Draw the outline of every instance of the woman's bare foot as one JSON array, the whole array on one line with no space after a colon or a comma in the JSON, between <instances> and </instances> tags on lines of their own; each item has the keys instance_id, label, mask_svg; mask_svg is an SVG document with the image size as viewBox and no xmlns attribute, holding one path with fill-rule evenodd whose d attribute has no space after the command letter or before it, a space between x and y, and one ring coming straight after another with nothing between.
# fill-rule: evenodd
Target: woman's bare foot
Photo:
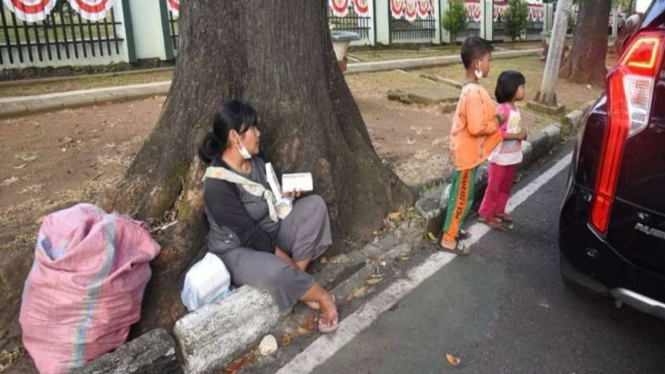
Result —
<instances>
[{"instance_id":1,"label":"woman's bare foot","mask_svg":"<svg viewBox=\"0 0 665 374\"><path fill-rule=\"evenodd\" d=\"M304 301L305 305L311 309L316 310L318 310L317 311L321 309L321 307L319 303L315 301Z\"/></svg>"},{"instance_id":2,"label":"woman's bare foot","mask_svg":"<svg viewBox=\"0 0 665 374\"><path fill-rule=\"evenodd\" d=\"M339 320L339 315L338 311L334 302L334 298L327 292L326 295L321 299L319 303L321 308L319 318L319 331L322 333L332 333L337 329Z\"/></svg>"}]
</instances>

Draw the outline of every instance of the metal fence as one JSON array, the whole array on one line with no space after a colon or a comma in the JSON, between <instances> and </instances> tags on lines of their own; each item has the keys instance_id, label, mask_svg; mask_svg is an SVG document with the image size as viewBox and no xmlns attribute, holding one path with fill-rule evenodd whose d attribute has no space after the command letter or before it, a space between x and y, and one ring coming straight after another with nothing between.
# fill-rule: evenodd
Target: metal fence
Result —
<instances>
[{"instance_id":1,"label":"metal fence","mask_svg":"<svg viewBox=\"0 0 665 374\"><path fill-rule=\"evenodd\" d=\"M471 36L479 36L480 34L481 23L479 22L468 21L466 24L466 28L464 32L459 36L458 35L458 40L464 40L466 37Z\"/></svg>"},{"instance_id":2,"label":"metal fence","mask_svg":"<svg viewBox=\"0 0 665 374\"><path fill-rule=\"evenodd\" d=\"M541 32L542 32L544 27L544 23L542 22L536 22L530 21L527 28L527 36L536 36L540 37Z\"/></svg>"},{"instance_id":3,"label":"metal fence","mask_svg":"<svg viewBox=\"0 0 665 374\"><path fill-rule=\"evenodd\" d=\"M412 22L407 21L407 20L390 18L390 38L391 42L394 41L413 40L432 39L435 37L438 24L437 20L433 15L429 15L427 19L417 19Z\"/></svg>"},{"instance_id":4,"label":"metal fence","mask_svg":"<svg viewBox=\"0 0 665 374\"><path fill-rule=\"evenodd\" d=\"M4 7L0 10L0 66L19 63L51 61L67 59L84 59L92 57L117 55L121 53L120 45L124 40L120 36L118 31L123 23L116 21L113 11L108 11L107 16L104 20L96 22L85 20L66 3L61 2L48 16L44 21L27 23L17 19L13 12Z\"/></svg>"},{"instance_id":5,"label":"metal fence","mask_svg":"<svg viewBox=\"0 0 665 374\"><path fill-rule=\"evenodd\" d=\"M359 16L351 7L348 11L348 14L343 17L334 16L332 9L328 8L328 18L330 23L334 25L334 29L337 30L348 31L357 33L361 39L369 40L373 21L371 17L367 17Z\"/></svg>"},{"instance_id":6,"label":"metal fence","mask_svg":"<svg viewBox=\"0 0 665 374\"><path fill-rule=\"evenodd\" d=\"M174 50L178 50L179 38L179 23L178 18L174 17L173 13L169 11L168 13L169 21L169 27L170 35L172 43Z\"/></svg>"}]
</instances>

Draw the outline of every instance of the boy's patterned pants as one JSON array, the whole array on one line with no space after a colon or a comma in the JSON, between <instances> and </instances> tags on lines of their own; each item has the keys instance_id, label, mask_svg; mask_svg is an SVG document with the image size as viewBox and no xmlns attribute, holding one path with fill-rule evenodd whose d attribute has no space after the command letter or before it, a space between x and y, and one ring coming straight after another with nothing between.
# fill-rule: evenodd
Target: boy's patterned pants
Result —
<instances>
[{"instance_id":1,"label":"boy's patterned pants","mask_svg":"<svg viewBox=\"0 0 665 374\"><path fill-rule=\"evenodd\" d=\"M450 241L456 240L463 223L469 212L473 204L475 192L475 180L478 167L467 170L457 170L454 175L449 198L448 203L447 213L443 229L444 239Z\"/></svg>"}]
</instances>

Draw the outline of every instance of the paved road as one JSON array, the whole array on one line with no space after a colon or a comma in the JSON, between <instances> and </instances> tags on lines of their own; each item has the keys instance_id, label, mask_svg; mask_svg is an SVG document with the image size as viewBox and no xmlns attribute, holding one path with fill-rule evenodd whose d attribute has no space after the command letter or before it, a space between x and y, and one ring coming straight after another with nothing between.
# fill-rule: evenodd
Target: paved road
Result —
<instances>
[{"instance_id":1,"label":"paved road","mask_svg":"<svg viewBox=\"0 0 665 374\"><path fill-rule=\"evenodd\" d=\"M567 170L560 173L513 212L519 228L513 233L490 232L474 245L474 254L466 258L457 258L425 281L400 301L398 306L383 314L367 329L312 372L319 374L367 374L446 373L509 374L534 373L542 374L635 373L656 374L665 373L665 322L639 313L628 308L616 309L610 300L591 299L567 289L560 281L558 270L557 230L559 209L566 183ZM462 358L459 367L449 366L443 357L448 351ZM519 184L525 185L549 167L547 163ZM570 145L559 156L570 151Z\"/></svg>"}]
</instances>

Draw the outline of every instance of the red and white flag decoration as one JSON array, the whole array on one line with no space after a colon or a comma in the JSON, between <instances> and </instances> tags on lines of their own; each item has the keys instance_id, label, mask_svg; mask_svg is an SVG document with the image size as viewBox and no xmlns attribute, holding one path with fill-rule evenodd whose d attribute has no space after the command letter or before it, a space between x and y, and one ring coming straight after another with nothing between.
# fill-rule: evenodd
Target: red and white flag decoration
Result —
<instances>
[{"instance_id":1,"label":"red and white flag decoration","mask_svg":"<svg viewBox=\"0 0 665 374\"><path fill-rule=\"evenodd\" d=\"M419 0L406 0L405 13L405 19L410 22L411 22L415 20L418 14L418 6Z\"/></svg>"},{"instance_id":2,"label":"red and white flag decoration","mask_svg":"<svg viewBox=\"0 0 665 374\"><path fill-rule=\"evenodd\" d=\"M3 2L7 8L11 11L21 20L27 22L35 22L44 20L55 6L56 0L3 0Z\"/></svg>"},{"instance_id":3,"label":"red and white flag decoration","mask_svg":"<svg viewBox=\"0 0 665 374\"><path fill-rule=\"evenodd\" d=\"M82 18L92 21L98 21L106 18L106 12L111 9L113 4L113 0L68 0L72 8L81 15Z\"/></svg>"},{"instance_id":4,"label":"red and white flag decoration","mask_svg":"<svg viewBox=\"0 0 665 374\"><path fill-rule=\"evenodd\" d=\"M333 15L337 17L345 17L348 13L349 5L349 1L351 0L329 0L329 5L330 7L333 11Z\"/></svg>"},{"instance_id":5,"label":"red and white flag decoration","mask_svg":"<svg viewBox=\"0 0 665 374\"><path fill-rule=\"evenodd\" d=\"M406 0L391 0L391 9L392 17L395 19L400 19L403 17L406 3Z\"/></svg>"},{"instance_id":6,"label":"red and white flag decoration","mask_svg":"<svg viewBox=\"0 0 665 374\"><path fill-rule=\"evenodd\" d=\"M353 0L354 7L356 12L358 16L365 17L370 17L371 13L371 0Z\"/></svg>"},{"instance_id":7,"label":"red and white flag decoration","mask_svg":"<svg viewBox=\"0 0 665 374\"><path fill-rule=\"evenodd\" d=\"M179 14L180 0L166 0L168 10L172 13L175 18L179 18Z\"/></svg>"},{"instance_id":8,"label":"red and white flag decoration","mask_svg":"<svg viewBox=\"0 0 665 374\"><path fill-rule=\"evenodd\" d=\"M419 16L422 18L426 18L433 13L433 5L432 0L418 0L418 8Z\"/></svg>"},{"instance_id":9,"label":"red and white flag decoration","mask_svg":"<svg viewBox=\"0 0 665 374\"><path fill-rule=\"evenodd\" d=\"M473 22L481 22L481 8L480 1L478 0L465 0L465 6L467 9L469 19Z\"/></svg>"}]
</instances>

